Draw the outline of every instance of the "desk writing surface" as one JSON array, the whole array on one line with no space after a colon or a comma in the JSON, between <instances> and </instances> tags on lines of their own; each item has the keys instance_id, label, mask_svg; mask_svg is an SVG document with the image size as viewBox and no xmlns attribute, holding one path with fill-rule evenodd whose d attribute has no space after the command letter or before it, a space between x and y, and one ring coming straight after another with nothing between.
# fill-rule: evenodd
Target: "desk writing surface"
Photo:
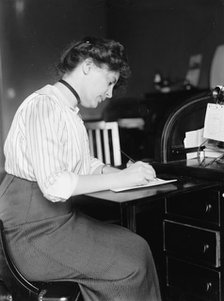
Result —
<instances>
[{"instance_id":1,"label":"desk writing surface","mask_svg":"<svg viewBox=\"0 0 224 301\"><path fill-rule=\"evenodd\" d=\"M94 198L101 199L118 203L133 202L138 200L147 198L152 200L154 199L161 198L173 193L181 193L190 189L196 189L201 186L207 185L206 181L195 179L188 179L179 181L175 182L157 186L142 188L134 190L118 192L114 192L109 190L87 194L88 197L92 197Z\"/></svg>"},{"instance_id":2,"label":"desk writing surface","mask_svg":"<svg viewBox=\"0 0 224 301\"><path fill-rule=\"evenodd\" d=\"M184 160L170 161L166 163L159 163L155 162L152 164L155 169L160 173L166 173L168 172L173 175L180 176L188 176L201 179L207 180L210 182L224 182L224 162L220 164L213 162L213 158L207 158L202 162L201 162L196 158L192 158L194 159Z\"/></svg>"}]
</instances>

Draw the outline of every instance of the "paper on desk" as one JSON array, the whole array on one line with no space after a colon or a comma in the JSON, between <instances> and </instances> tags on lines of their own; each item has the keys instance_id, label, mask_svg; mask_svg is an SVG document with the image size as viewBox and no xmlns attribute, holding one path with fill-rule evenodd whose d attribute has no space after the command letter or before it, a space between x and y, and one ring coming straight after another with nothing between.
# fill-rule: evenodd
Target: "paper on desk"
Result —
<instances>
[{"instance_id":1,"label":"paper on desk","mask_svg":"<svg viewBox=\"0 0 224 301\"><path fill-rule=\"evenodd\" d=\"M185 135L184 144L185 148L197 147L200 146L205 139L203 137L203 133L204 129L202 128L197 130L186 132Z\"/></svg>"},{"instance_id":2,"label":"paper on desk","mask_svg":"<svg viewBox=\"0 0 224 301\"><path fill-rule=\"evenodd\" d=\"M187 132L185 133L184 146L185 148L189 148L198 147L205 141L205 138L203 136L204 128L203 128L196 130ZM197 152L190 152L186 154L187 158L187 159L191 159L197 157Z\"/></svg>"},{"instance_id":3,"label":"paper on desk","mask_svg":"<svg viewBox=\"0 0 224 301\"><path fill-rule=\"evenodd\" d=\"M115 192L119 192L129 190L144 188L153 186L165 184L177 181L177 179L172 179L166 180L158 178L157 178L154 180L149 182L148 184L144 185L138 185L130 187L126 187L111 189L111 190Z\"/></svg>"},{"instance_id":4,"label":"paper on desk","mask_svg":"<svg viewBox=\"0 0 224 301\"><path fill-rule=\"evenodd\" d=\"M204 125L204 137L208 139L211 139L224 142L224 106L219 104L208 103L206 113Z\"/></svg>"}]
</instances>

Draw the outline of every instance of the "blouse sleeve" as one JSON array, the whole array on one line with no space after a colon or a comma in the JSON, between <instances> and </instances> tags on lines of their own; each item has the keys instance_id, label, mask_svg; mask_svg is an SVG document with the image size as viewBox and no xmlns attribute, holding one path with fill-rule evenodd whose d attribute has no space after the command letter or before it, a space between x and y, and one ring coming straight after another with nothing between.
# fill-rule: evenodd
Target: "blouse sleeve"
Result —
<instances>
[{"instance_id":1,"label":"blouse sleeve","mask_svg":"<svg viewBox=\"0 0 224 301\"><path fill-rule=\"evenodd\" d=\"M34 171L37 182L45 197L54 202L57 201L64 201L70 197L77 184L78 175L68 171L65 154L66 150L66 143L64 143L64 138L67 130L65 121L63 117L61 109L57 103L52 99L45 96L41 95L36 98L37 101L31 102L27 111L26 118L26 133L29 157Z\"/></svg>"},{"instance_id":2,"label":"blouse sleeve","mask_svg":"<svg viewBox=\"0 0 224 301\"><path fill-rule=\"evenodd\" d=\"M95 172L98 168L99 167L101 166L102 167L105 165L102 161L96 158L91 156L90 170L90 174L94 174Z\"/></svg>"}]
</instances>

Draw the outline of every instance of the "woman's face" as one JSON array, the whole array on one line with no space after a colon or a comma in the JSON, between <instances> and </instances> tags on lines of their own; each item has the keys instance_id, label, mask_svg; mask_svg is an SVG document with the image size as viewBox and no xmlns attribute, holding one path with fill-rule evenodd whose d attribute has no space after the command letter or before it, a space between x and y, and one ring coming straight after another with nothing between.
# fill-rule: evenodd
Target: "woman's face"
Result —
<instances>
[{"instance_id":1,"label":"woman's face","mask_svg":"<svg viewBox=\"0 0 224 301\"><path fill-rule=\"evenodd\" d=\"M106 99L112 97L113 89L119 78L119 72L117 72L109 70L107 66L105 65L102 67L97 67L92 61L91 65L87 66L88 67L85 80L85 89L83 90L82 97L82 101L81 101L83 106L89 108L94 108L96 107L102 102Z\"/></svg>"}]
</instances>

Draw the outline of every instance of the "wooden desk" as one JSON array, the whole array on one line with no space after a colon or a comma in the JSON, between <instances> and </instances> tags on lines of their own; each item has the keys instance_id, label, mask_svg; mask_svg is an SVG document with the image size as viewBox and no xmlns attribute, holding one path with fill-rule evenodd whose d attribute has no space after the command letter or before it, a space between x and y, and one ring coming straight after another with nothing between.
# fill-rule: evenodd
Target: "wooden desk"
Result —
<instances>
[{"instance_id":1,"label":"wooden desk","mask_svg":"<svg viewBox=\"0 0 224 301\"><path fill-rule=\"evenodd\" d=\"M98 199L105 203L112 204L120 207L121 221L122 225L138 233L138 220L136 217L147 210L153 210L154 206L160 204L162 213L161 224L161 231L157 228L151 228L150 224L147 224L147 231L150 232L149 237L156 231L162 241L152 249L160 280L162 295L165 301L222 301L224 297L224 267L222 263L224 259L222 250L224 243L224 203L223 184L219 182L224 179L224 174L223 170L216 171L211 168L211 172L196 164L187 167L186 162L175 162L168 164L154 164L159 178L177 178L178 182L148 188L144 188L117 193L110 191L106 191L89 194L88 197L94 201ZM152 246L153 240L148 243Z\"/></svg>"},{"instance_id":2,"label":"wooden desk","mask_svg":"<svg viewBox=\"0 0 224 301\"><path fill-rule=\"evenodd\" d=\"M168 170L173 174L184 176L192 177L196 179L208 181L213 185L184 194L180 197L167 197L165 200L165 211L163 225L163 247L165 259L166 289L166 294L171 296L169 300L178 301L224 301L224 267L223 263L224 257L224 189L224 165L215 163L210 165L206 165L213 160L207 157L205 164L201 164L197 159L176 161L165 164L160 164L153 166L160 172Z\"/></svg>"},{"instance_id":3,"label":"wooden desk","mask_svg":"<svg viewBox=\"0 0 224 301\"><path fill-rule=\"evenodd\" d=\"M112 202L117 204L120 209L121 221L121 225L125 226L135 232L136 232L137 228L136 223L136 214L142 211L146 208L153 207L155 203L160 202L164 202L164 200L167 196L178 195L181 197L182 194L188 191L195 191L206 187L210 187L215 185L209 181L204 180L195 178L175 176L162 173L158 175L160 178L164 178L168 179L173 178L178 178L177 182L151 187L145 188L139 188L139 189L120 192L105 191L88 194L87 197L108 202Z\"/></svg>"}]
</instances>

